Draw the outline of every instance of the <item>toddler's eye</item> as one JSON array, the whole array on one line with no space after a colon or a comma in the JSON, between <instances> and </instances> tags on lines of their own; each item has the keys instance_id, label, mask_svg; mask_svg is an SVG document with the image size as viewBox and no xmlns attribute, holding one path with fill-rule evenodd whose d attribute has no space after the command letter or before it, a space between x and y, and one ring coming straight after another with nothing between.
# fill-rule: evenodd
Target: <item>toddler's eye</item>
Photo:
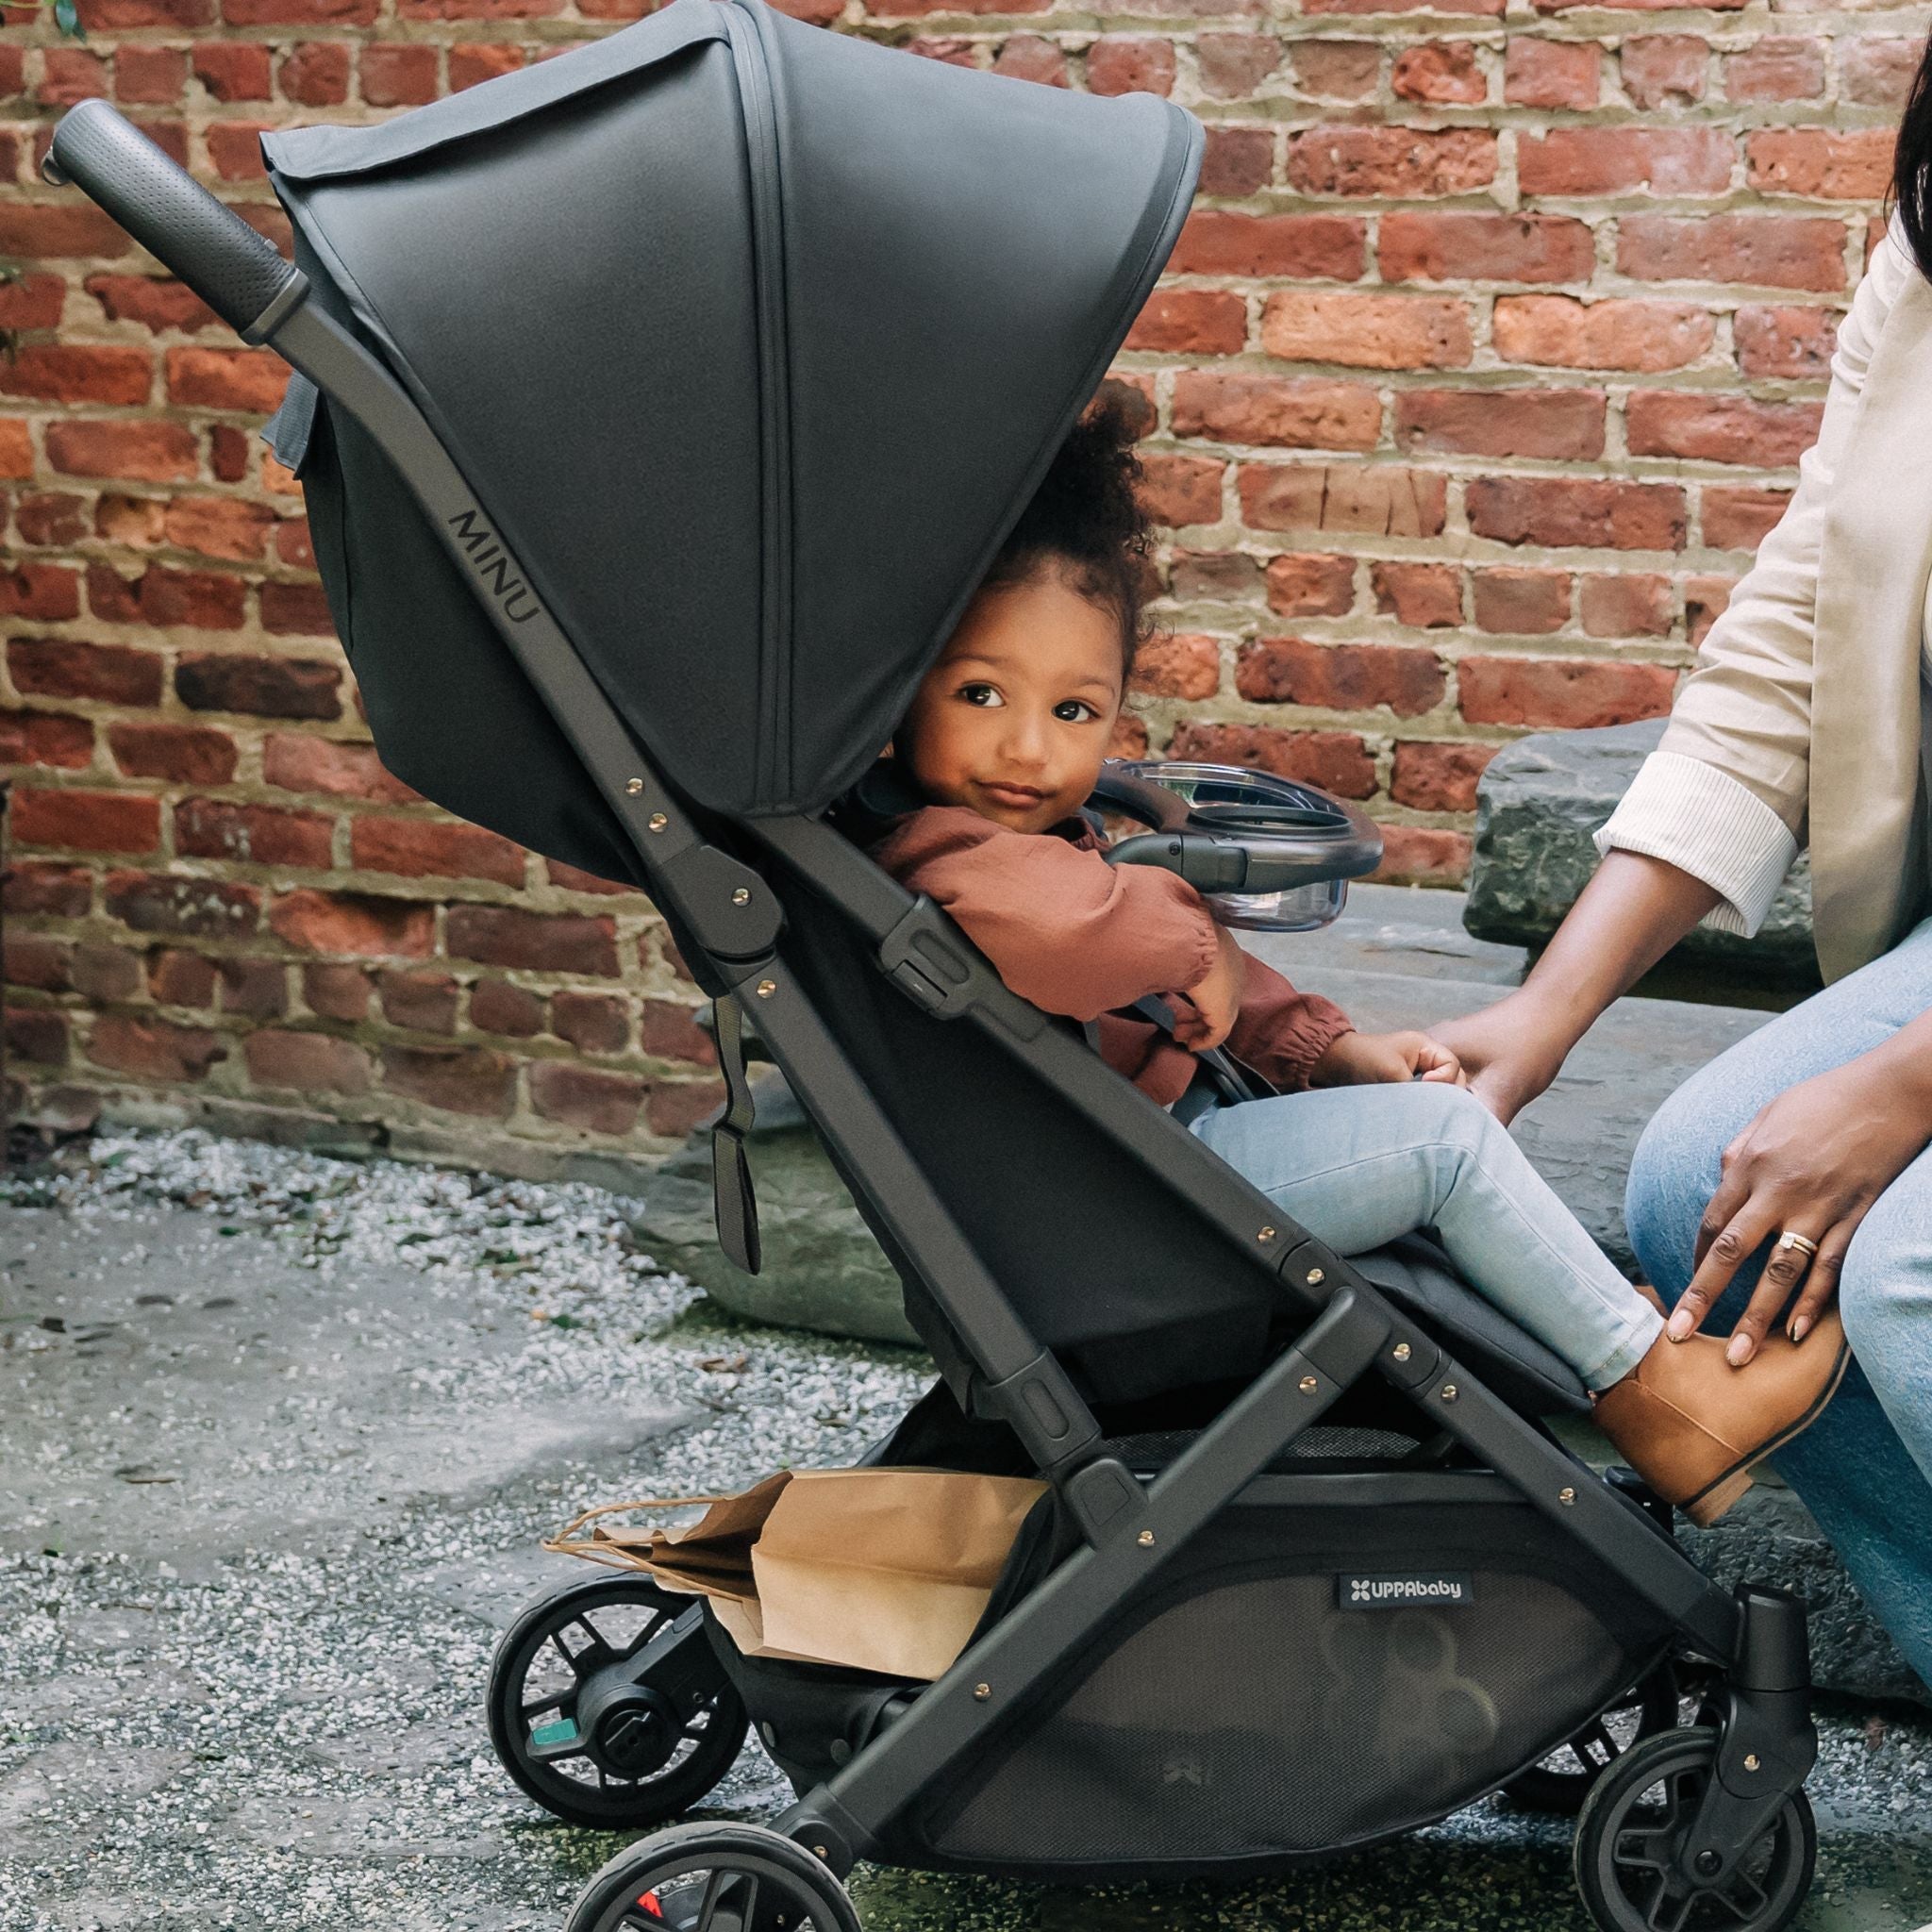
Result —
<instances>
[{"instance_id":1,"label":"toddler's eye","mask_svg":"<svg viewBox=\"0 0 1932 1932\"><path fill-rule=\"evenodd\" d=\"M1067 700L1054 707L1054 715L1064 723L1076 724L1095 720L1100 715L1093 708L1082 701Z\"/></svg>"},{"instance_id":2,"label":"toddler's eye","mask_svg":"<svg viewBox=\"0 0 1932 1932\"><path fill-rule=\"evenodd\" d=\"M973 683L960 688L958 694L963 701L980 708L995 708L1004 704L1004 700L995 687L985 683Z\"/></svg>"}]
</instances>

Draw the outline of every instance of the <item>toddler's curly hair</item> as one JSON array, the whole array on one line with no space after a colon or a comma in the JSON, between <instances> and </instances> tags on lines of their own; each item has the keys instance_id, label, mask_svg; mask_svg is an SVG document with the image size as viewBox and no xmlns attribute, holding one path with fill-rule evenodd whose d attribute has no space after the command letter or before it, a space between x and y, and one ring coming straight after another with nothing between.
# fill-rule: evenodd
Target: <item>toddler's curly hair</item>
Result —
<instances>
[{"instance_id":1,"label":"toddler's curly hair","mask_svg":"<svg viewBox=\"0 0 1932 1932\"><path fill-rule=\"evenodd\" d=\"M1143 471L1135 452L1136 429L1120 398L1104 391L1068 435L983 581L986 589L1028 582L1057 565L1065 572L1070 587L1117 615L1125 679L1150 629L1143 616L1146 562L1151 546L1151 524L1136 491Z\"/></svg>"}]
</instances>

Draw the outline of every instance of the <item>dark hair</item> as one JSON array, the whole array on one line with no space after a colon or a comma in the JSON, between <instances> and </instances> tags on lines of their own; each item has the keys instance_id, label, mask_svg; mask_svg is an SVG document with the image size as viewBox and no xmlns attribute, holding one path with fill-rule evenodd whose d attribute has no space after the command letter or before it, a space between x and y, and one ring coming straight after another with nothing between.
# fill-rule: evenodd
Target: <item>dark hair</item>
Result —
<instances>
[{"instance_id":1,"label":"dark hair","mask_svg":"<svg viewBox=\"0 0 1932 1932\"><path fill-rule=\"evenodd\" d=\"M1150 522L1136 491L1142 471L1135 452L1136 427L1120 399L1105 391L1068 435L984 579L982 589L1027 582L1057 563L1066 571L1072 589L1116 613L1119 623L1124 678L1148 630L1143 619L1143 574L1150 544Z\"/></svg>"},{"instance_id":2,"label":"dark hair","mask_svg":"<svg viewBox=\"0 0 1932 1932\"><path fill-rule=\"evenodd\" d=\"M1928 41L1910 89L1901 123L1893 163L1892 192L1910 250L1922 272L1932 277L1932 39Z\"/></svg>"}]
</instances>

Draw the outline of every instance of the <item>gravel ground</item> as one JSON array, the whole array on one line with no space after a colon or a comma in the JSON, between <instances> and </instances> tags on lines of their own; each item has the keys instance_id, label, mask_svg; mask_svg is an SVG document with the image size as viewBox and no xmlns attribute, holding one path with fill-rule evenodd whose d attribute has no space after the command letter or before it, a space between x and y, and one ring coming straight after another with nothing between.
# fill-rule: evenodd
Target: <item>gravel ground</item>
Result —
<instances>
[{"instance_id":1,"label":"gravel ground","mask_svg":"<svg viewBox=\"0 0 1932 1932\"><path fill-rule=\"evenodd\" d=\"M62 1163L0 1181L0 1932L98 1927L489 1931L558 1926L578 1885L621 1841L557 1825L508 1785L483 1739L479 1694L496 1629L533 1589L580 1573L535 1545L578 1506L608 1497L735 1488L783 1464L844 1463L898 1414L927 1379L918 1356L736 1324L631 1245L621 1201L590 1188L498 1182L390 1162L350 1163L191 1133L101 1138ZM860 1871L855 1887L869 1928L1293 1928L1579 1927L1564 1827L1486 1804L1401 1845L1264 1887L1074 1891ZM1820 1884L1801 1925L1909 1928L1932 1918L1932 1724L1847 1708L1826 1714L1824 1759L1812 1784L1824 1833ZM758 1820L790 1796L753 1745L707 1809Z\"/></svg>"}]
</instances>

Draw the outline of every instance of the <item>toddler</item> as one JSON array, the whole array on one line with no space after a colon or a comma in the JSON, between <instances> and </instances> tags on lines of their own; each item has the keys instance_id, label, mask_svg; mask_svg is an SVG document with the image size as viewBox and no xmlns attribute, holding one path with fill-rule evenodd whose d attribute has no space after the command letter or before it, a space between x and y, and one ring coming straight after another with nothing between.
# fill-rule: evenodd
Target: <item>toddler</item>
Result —
<instances>
[{"instance_id":1,"label":"toddler","mask_svg":"<svg viewBox=\"0 0 1932 1932\"><path fill-rule=\"evenodd\" d=\"M1471 1286L1569 1363L1595 1396L1598 1424L1653 1488L1703 1524L1713 1521L1749 1487L1751 1466L1808 1424L1827 1401L1846 1365L1842 1327L1833 1311L1799 1344L1774 1335L1740 1369L1715 1336L1666 1340L1660 1306L1620 1275L1466 1085L1455 1055L1420 1030L1365 1035L1332 1002L1298 990L1239 947L1193 888L1161 869L1109 865L1082 814L1115 730L1141 630L1146 532L1129 429L1118 410L1100 405L1074 430L914 699L888 753L905 809L872 826L874 858L887 871L948 911L1018 994L1053 1012L1097 1024L1106 1060L1165 1108L1190 1088L1200 1052L1221 1045L1275 1092L1273 1097L1205 1108L1190 1129L1298 1222L1342 1253L1361 1253L1430 1224ZM1175 1012L1172 1034L1126 1010L1152 994Z\"/></svg>"}]
</instances>

